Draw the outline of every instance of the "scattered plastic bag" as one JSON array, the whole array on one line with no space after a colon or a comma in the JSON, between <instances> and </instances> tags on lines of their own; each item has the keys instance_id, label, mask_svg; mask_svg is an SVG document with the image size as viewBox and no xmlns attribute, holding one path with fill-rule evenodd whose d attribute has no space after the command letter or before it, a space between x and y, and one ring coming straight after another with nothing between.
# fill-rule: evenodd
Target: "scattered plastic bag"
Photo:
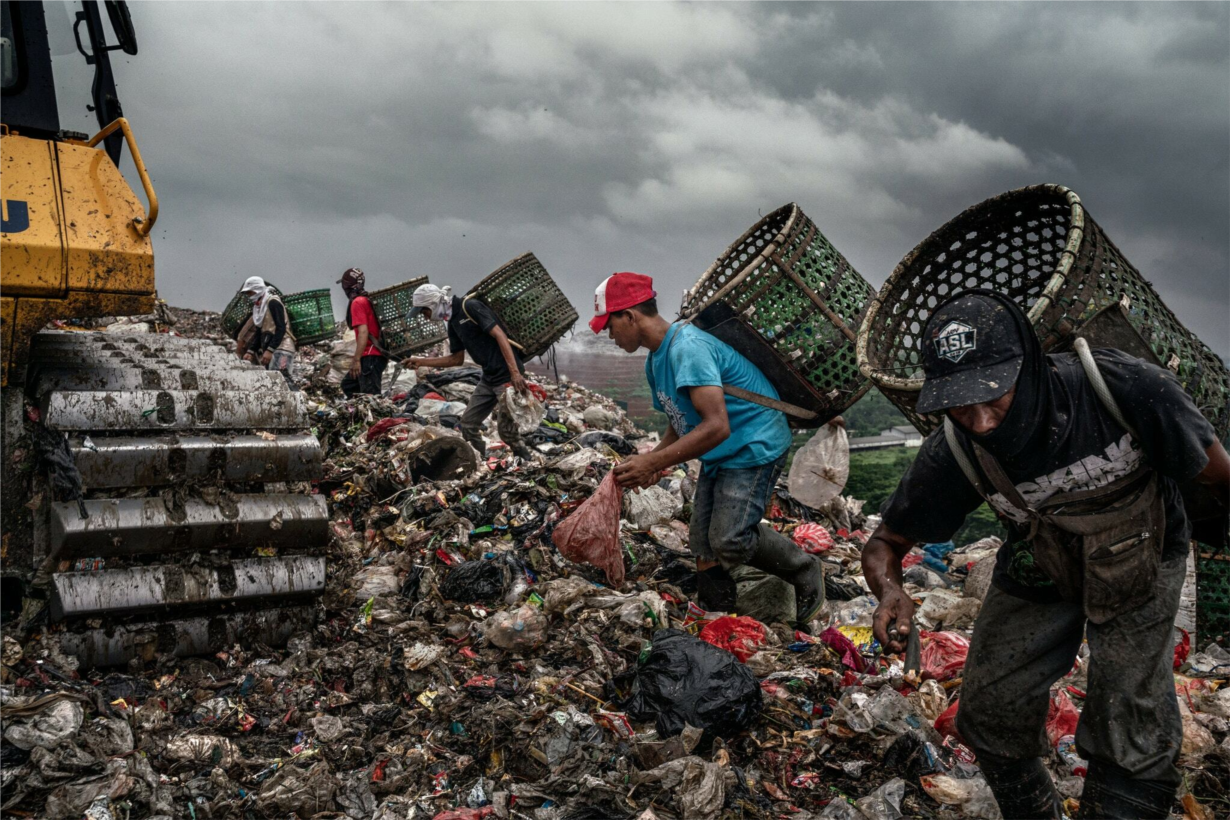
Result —
<instances>
[{"instance_id":1,"label":"scattered plastic bag","mask_svg":"<svg viewBox=\"0 0 1230 820\"><path fill-rule=\"evenodd\" d=\"M303 816L312 816L330 809L340 784L327 762L319 762L305 770L292 764L282 767L265 783L257 796L257 809L267 815L277 814L284 816L293 812Z\"/></svg>"},{"instance_id":2,"label":"scattered plastic bag","mask_svg":"<svg viewBox=\"0 0 1230 820\"><path fill-rule=\"evenodd\" d=\"M843 427L825 423L794 456L788 475L788 488L791 496L802 504L815 509L821 509L836 497L845 486L849 475L849 446L846 432Z\"/></svg>"},{"instance_id":3,"label":"scattered plastic bag","mask_svg":"<svg viewBox=\"0 0 1230 820\"><path fill-rule=\"evenodd\" d=\"M198 765L227 768L240 760L239 750L230 739L212 735L189 735L171 739L167 744L164 754L170 760L187 762Z\"/></svg>"},{"instance_id":4,"label":"scattered plastic bag","mask_svg":"<svg viewBox=\"0 0 1230 820\"><path fill-rule=\"evenodd\" d=\"M482 627L484 637L495 646L514 652L525 652L541 646L546 640L547 619L537 607L527 604L513 611L500 611L486 620Z\"/></svg>"},{"instance_id":5,"label":"scattered plastic bag","mask_svg":"<svg viewBox=\"0 0 1230 820\"><path fill-rule=\"evenodd\" d=\"M953 701L934 723L934 728L942 737L946 737L950 736L954 737L959 741L964 742L956 728L956 719L959 708L959 699Z\"/></svg>"},{"instance_id":6,"label":"scattered plastic bag","mask_svg":"<svg viewBox=\"0 0 1230 820\"><path fill-rule=\"evenodd\" d=\"M1051 746L1055 747L1063 736L1070 735L1075 735L1080 716L1080 712L1065 691L1061 689L1055 689L1051 695L1046 724L1046 735Z\"/></svg>"},{"instance_id":7,"label":"scattered plastic bag","mask_svg":"<svg viewBox=\"0 0 1230 820\"><path fill-rule=\"evenodd\" d=\"M569 560L588 563L603 570L610 585L615 588L622 586L624 579L624 567L620 544L620 515L621 493L612 471L608 473L591 496L555 529L552 540L557 549Z\"/></svg>"},{"instance_id":8,"label":"scattered plastic bag","mask_svg":"<svg viewBox=\"0 0 1230 820\"><path fill-rule=\"evenodd\" d=\"M856 801L855 805L867 820L897 820L903 816L901 812L901 804L904 797L905 786L904 781L899 778L893 778L870 794Z\"/></svg>"},{"instance_id":9,"label":"scattered plastic bag","mask_svg":"<svg viewBox=\"0 0 1230 820\"><path fill-rule=\"evenodd\" d=\"M726 616L705 624L700 633L700 638L706 642L730 652L744 663L765 643L765 630L764 625L750 617L740 616Z\"/></svg>"},{"instance_id":10,"label":"scattered plastic bag","mask_svg":"<svg viewBox=\"0 0 1230 820\"><path fill-rule=\"evenodd\" d=\"M669 523L681 509L680 499L669 491L656 485L624 494L624 512L627 519L638 530L647 531L656 525Z\"/></svg>"},{"instance_id":11,"label":"scattered plastic bag","mask_svg":"<svg viewBox=\"0 0 1230 820\"><path fill-rule=\"evenodd\" d=\"M453 566L440 584L440 593L447 600L469 603L497 600L502 597L512 582L512 569L508 561L498 559L469 561Z\"/></svg>"},{"instance_id":12,"label":"scattered plastic bag","mask_svg":"<svg viewBox=\"0 0 1230 820\"><path fill-rule=\"evenodd\" d=\"M499 399L500 409L513 423L518 433L524 436L536 430L545 416L546 411L542 402L532 393L527 391L524 395L512 389L506 389L501 394Z\"/></svg>"},{"instance_id":13,"label":"scattered plastic bag","mask_svg":"<svg viewBox=\"0 0 1230 820\"><path fill-rule=\"evenodd\" d=\"M920 636L923 642L921 657L922 672L924 676L941 681L951 680L959 675L964 668L970 645L969 639L957 633L949 632L932 633L923 631Z\"/></svg>"},{"instance_id":14,"label":"scattered plastic bag","mask_svg":"<svg viewBox=\"0 0 1230 820\"><path fill-rule=\"evenodd\" d=\"M702 729L706 739L731 736L747 728L762 709L761 689L753 672L728 652L717 648L687 633L672 629L654 632L651 648L633 670L610 682L616 704L636 720L655 719L658 733L663 738L678 735L687 724Z\"/></svg>"},{"instance_id":15,"label":"scattered plastic bag","mask_svg":"<svg viewBox=\"0 0 1230 820\"><path fill-rule=\"evenodd\" d=\"M394 566L372 564L363 568L355 574L354 580L357 585L356 598L364 600L381 595L398 593L401 585Z\"/></svg>"},{"instance_id":16,"label":"scattered plastic bag","mask_svg":"<svg viewBox=\"0 0 1230 820\"><path fill-rule=\"evenodd\" d=\"M59 698L52 698L48 704L39 711L28 714L23 718L6 717L4 735L4 739L18 748L25 750L36 748L51 748L76 735L82 724L84 717L83 706L78 701Z\"/></svg>"},{"instance_id":17,"label":"scattered plastic bag","mask_svg":"<svg viewBox=\"0 0 1230 820\"><path fill-rule=\"evenodd\" d=\"M808 522L798 525L791 533L792 540L806 552L814 554L825 552L834 546L834 539L827 529L818 524Z\"/></svg>"}]
</instances>

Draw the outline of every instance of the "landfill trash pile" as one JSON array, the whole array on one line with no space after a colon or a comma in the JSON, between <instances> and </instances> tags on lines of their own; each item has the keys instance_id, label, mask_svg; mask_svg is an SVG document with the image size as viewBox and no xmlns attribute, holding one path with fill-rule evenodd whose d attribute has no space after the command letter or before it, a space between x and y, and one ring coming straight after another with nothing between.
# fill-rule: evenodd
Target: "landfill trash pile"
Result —
<instances>
[{"instance_id":1,"label":"landfill trash pile","mask_svg":"<svg viewBox=\"0 0 1230 820\"><path fill-rule=\"evenodd\" d=\"M826 564L828 602L809 633L793 630L793 591L782 581L741 567L737 600L729 612L704 611L696 602L695 566L686 546L696 463L640 493L622 493L604 478L621 457L653 448L657 438L636 428L614 402L567 381L538 380L535 417L521 416L533 460L515 458L489 428L487 453L478 454L458 434L459 415L480 374L472 367L389 376L389 395L345 398L330 380L330 345L302 349L295 362L327 468L317 486L330 508L329 576L317 626L276 649L242 642L203 659L165 656L119 669L81 669L47 629L3 637L0 768L3 815L52 818L235 817L593 820L600 818L822 818L890 820L901 817L998 818L994 798L954 726L969 635L988 586L998 540L925 545L905 558L905 587L918 603L922 672L907 676L902 658L883 654L871 633L872 598L861 575L860 550L876 523L855 499L825 493L823 510L803 506L783 479L766 520ZM1230 652L1195 646L1179 631L1174 664L1183 718L1184 812L1193 819L1226 816L1230 793ZM1087 651L1052 692L1049 765L1071 814L1085 773L1071 741L1084 695ZM176 331L221 336L215 319L176 310Z\"/></svg>"}]
</instances>

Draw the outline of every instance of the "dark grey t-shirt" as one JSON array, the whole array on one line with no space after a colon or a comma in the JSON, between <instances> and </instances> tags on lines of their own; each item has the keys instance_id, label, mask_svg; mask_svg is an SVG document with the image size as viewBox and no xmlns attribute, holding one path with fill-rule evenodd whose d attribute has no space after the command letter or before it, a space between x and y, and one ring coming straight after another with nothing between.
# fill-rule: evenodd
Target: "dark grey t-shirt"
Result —
<instances>
[{"instance_id":1,"label":"dark grey t-shirt","mask_svg":"<svg viewBox=\"0 0 1230 820\"><path fill-rule=\"evenodd\" d=\"M474 297L467 300L454 296L452 314L447 324L449 337L450 351L456 353L464 350L483 369L482 382L491 386L498 386L509 382L511 377L507 364L494 337L489 334L496 325L507 331L497 314L484 303ZM514 346L513 353L519 369L524 374L523 360Z\"/></svg>"},{"instance_id":2,"label":"dark grey t-shirt","mask_svg":"<svg viewBox=\"0 0 1230 820\"><path fill-rule=\"evenodd\" d=\"M1114 349L1093 351L1101 373L1124 415L1140 436L1139 441L1117 424L1099 402L1074 353L1047 356L1065 396L1059 398L1071 411L1071 420L1051 443L1044 470L1023 474L1005 463L1003 467L1023 498L1032 505L1054 494L1104 486L1147 463L1160 473L1166 520L1163 560L1186 555L1191 529L1176 482L1186 482L1201 472L1208 462L1206 451L1216 439L1213 429L1171 372ZM882 512L884 523L891 531L920 542L942 542L950 539L982 500L956 463L941 429L929 435ZM1035 565L1020 513L996 492L989 501L1008 530L1008 540L998 553L993 582L1006 592L1035 600L1057 599L1053 583Z\"/></svg>"}]
</instances>

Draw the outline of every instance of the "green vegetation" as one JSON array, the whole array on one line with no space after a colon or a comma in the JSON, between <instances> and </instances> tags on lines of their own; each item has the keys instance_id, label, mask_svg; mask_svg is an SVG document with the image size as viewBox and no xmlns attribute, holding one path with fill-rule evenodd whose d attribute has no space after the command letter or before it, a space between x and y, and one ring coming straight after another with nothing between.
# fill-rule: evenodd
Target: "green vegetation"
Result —
<instances>
[{"instance_id":1,"label":"green vegetation","mask_svg":"<svg viewBox=\"0 0 1230 820\"><path fill-rule=\"evenodd\" d=\"M896 488L902 476L919 452L917 448L898 447L881 450L856 452L851 454L850 476L844 494L867 501L864 510L869 513L878 512ZM971 514L953 539L956 544L963 545L991 535L1003 538L1004 532L993 512L984 504Z\"/></svg>"},{"instance_id":2,"label":"green vegetation","mask_svg":"<svg viewBox=\"0 0 1230 820\"><path fill-rule=\"evenodd\" d=\"M854 405L843 414L848 434L852 437L870 436L877 435L884 429L909 424L904 415L881 393L873 387Z\"/></svg>"}]
</instances>

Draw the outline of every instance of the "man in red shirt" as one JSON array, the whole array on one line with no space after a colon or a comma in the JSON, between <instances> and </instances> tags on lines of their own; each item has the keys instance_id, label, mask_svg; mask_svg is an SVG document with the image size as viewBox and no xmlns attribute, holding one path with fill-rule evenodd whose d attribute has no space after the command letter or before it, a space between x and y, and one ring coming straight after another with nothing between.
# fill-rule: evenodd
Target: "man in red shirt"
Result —
<instances>
[{"instance_id":1,"label":"man in red shirt","mask_svg":"<svg viewBox=\"0 0 1230 820\"><path fill-rule=\"evenodd\" d=\"M381 335L379 323L365 288L365 274L357 268L349 268L338 281L349 300L346 317L348 326L355 331L355 353L348 373L340 383L344 394L349 397L357 393L362 394L379 395L387 359L379 346Z\"/></svg>"}]
</instances>

